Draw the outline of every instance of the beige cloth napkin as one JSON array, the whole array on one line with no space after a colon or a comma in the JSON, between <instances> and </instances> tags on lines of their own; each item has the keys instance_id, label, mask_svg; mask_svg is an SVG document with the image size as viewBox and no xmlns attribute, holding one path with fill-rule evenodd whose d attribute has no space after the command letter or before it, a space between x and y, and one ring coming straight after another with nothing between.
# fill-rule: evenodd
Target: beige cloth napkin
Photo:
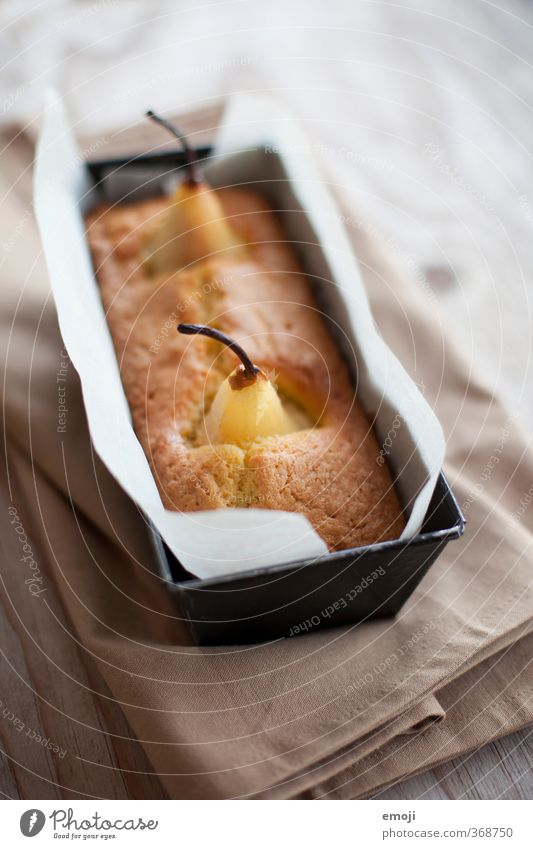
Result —
<instances>
[{"instance_id":1,"label":"beige cloth napkin","mask_svg":"<svg viewBox=\"0 0 533 849\"><path fill-rule=\"evenodd\" d=\"M529 662L533 624L530 552L533 529L533 510L522 507L533 477L533 458L517 422L467 369L457 349L451 345L430 300L413 281L399 274L360 228L351 229L379 327L437 411L449 440L446 471L470 523L463 539L449 545L397 618L312 634L259 647L199 648L192 646L163 589L150 572L151 554L144 525L137 511L90 450L77 377L71 366L66 368L66 432L58 432L58 377L65 360L52 305L37 294L44 271L35 263L33 222L29 219L11 246L2 291L21 289L29 272L32 294L2 310L3 339L7 346L6 417L9 483L6 494L22 518L47 581L54 578L81 642L96 662L171 796L177 798L342 796L366 796L381 787L533 721ZM5 224L12 232L22 212L20 206L4 207Z\"/></svg>"}]
</instances>

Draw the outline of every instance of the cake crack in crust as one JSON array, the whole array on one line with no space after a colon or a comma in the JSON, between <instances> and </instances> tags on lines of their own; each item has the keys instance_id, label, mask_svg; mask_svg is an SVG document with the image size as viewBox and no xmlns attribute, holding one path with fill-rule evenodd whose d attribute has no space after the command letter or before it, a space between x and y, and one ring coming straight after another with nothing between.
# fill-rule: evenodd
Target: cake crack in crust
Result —
<instances>
[{"instance_id":1,"label":"cake crack in crust","mask_svg":"<svg viewBox=\"0 0 533 849\"><path fill-rule=\"evenodd\" d=\"M286 243L276 216L256 193L242 189L223 189L216 193L243 249L207 256L182 269L152 270L145 261L147 242L168 206L167 198L98 208L87 217L87 236L135 430L150 464L165 507L172 510L192 511L234 507L254 507L303 513L333 551L400 537L405 522L387 465L381 462L379 448L370 423L356 399L348 369L327 328L291 246ZM178 323L209 324L237 340L265 373L273 378L284 407L299 425L294 432L260 438L246 445L210 444L206 437L205 418L220 385L236 366L235 355L206 337L183 337L175 331Z\"/></svg>"}]
</instances>

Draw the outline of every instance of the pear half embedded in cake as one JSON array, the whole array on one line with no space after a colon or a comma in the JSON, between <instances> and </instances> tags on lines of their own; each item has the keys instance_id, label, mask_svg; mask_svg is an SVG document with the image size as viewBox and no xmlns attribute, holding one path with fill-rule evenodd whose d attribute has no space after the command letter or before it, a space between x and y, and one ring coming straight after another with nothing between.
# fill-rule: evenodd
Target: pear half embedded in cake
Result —
<instances>
[{"instance_id":1,"label":"pear half embedded in cake","mask_svg":"<svg viewBox=\"0 0 533 849\"><path fill-rule=\"evenodd\" d=\"M290 433L297 430L301 427L284 408L273 384L263 372L259 371L252 381L245 377L243 366L239 366L221 384L205 419L205 430L209 441L213 443L229 443L241 446L252 442L259 438Z\"/></svg>"},{"instance_id":2,"label":"pear half embedded in cake","mask_svg":"<svg viewBox=\"0 0 533 849\"><path fill-rule=\"evenodd\" d=\"M168 206L145 245L145 264L151 273L172 273L195 262L203 260L222 252L242 249L242 243L225 217L223 209L215 191L199 177L195 152L190 147L185 136L173 125L150 110L146 114L150 118L167 129L182 143L187 159L187 176L170 198Z\"/></svg>"},{"instance_id":3,"label":"pear half embedded in cake","mask_svg":"<svg viewBox=\"0 0 533 849\"><path fill-rule=\"evenodd\" d=\"M204 325L179 324L177 328L179 332L188 335L204 335L221 342L230 348L241 359L241 363L221 384L205 418L205 434L207 441L216 444L231 444L242 446L261 438L294 432L306 426L300 417L293 415L284 407L274 385L263 371L254 364L240 345L220 331Z\"/></svg>"}]
</instances>

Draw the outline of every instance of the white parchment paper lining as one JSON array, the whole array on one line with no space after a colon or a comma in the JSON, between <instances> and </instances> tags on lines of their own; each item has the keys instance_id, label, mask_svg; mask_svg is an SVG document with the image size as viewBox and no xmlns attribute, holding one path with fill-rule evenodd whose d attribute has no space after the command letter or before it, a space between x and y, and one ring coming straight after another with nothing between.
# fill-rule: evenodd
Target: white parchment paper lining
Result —
<instances>
[{"instance_id":1,"label":"white parchment paper lining","mask_svg":"<svg viewBox=\"0 0 533 849\"><path fill-rule=\"evenodd\" d=\"M131 418L85 238L83 218L92 197L90 182L58 96L51 92L35 161L35 207L64 343L80 378L93 446L114 477L157 528L172 551L189 571L202 578L324 555L327 547L303 515L259 509L233 509L183 514L164 510L147 460L131 425ZM377 415L376 429L394 473L408 520L402 538L415 536L424 518L444 456L444 438L437 419L415 385L376 331L357 265L337 209L314 164L307 139L283 105L269 98L241 95L231 99L215 147L216 155L206 171L214 186L262 180L279 210L301 209L302 214L285 216L290 239L299 245L300 255L321 285L321 301L339 328L339 341L356 374L358 396L368 412ZM269 179L272 169L284 179Z\"/></svg>"}]
</instances>

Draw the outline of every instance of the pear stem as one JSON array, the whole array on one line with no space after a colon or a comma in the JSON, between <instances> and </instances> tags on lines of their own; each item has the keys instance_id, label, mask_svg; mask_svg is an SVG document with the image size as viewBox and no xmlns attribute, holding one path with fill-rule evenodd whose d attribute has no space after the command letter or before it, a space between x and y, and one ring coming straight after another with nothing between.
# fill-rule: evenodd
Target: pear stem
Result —
<instances>
[{"instance_id":1,"label":"pear stem","mask_svg":"<svg viewBox=\"0 0 533 849\"><path fill-rule=\"evenodd\" d=\"M198 185L201 181L198 172L198 163L196 154L190 146L186 136L176 127L173 124L157 114L152 110L147 110L146 116L163 127L181 142L186 156L186 163L188 176L186 182L191 185Z\"/></svg>"},{"instance_id":2,"label":"pear stem","mask_svg":"<svg viewBox=\"0 0 533 849\"><path fill-rule=\"evenodd\" d=\"M254 365L250 358L241 346L235 341L222 332L206 325L184 324L177 324L177 331L186 335L203 335L213 339L224 344L232 350L239 358L243 364L245 377L250 380L255 380L257 375L261 371L258 367Z\"/></svg>"}]
</instances>

